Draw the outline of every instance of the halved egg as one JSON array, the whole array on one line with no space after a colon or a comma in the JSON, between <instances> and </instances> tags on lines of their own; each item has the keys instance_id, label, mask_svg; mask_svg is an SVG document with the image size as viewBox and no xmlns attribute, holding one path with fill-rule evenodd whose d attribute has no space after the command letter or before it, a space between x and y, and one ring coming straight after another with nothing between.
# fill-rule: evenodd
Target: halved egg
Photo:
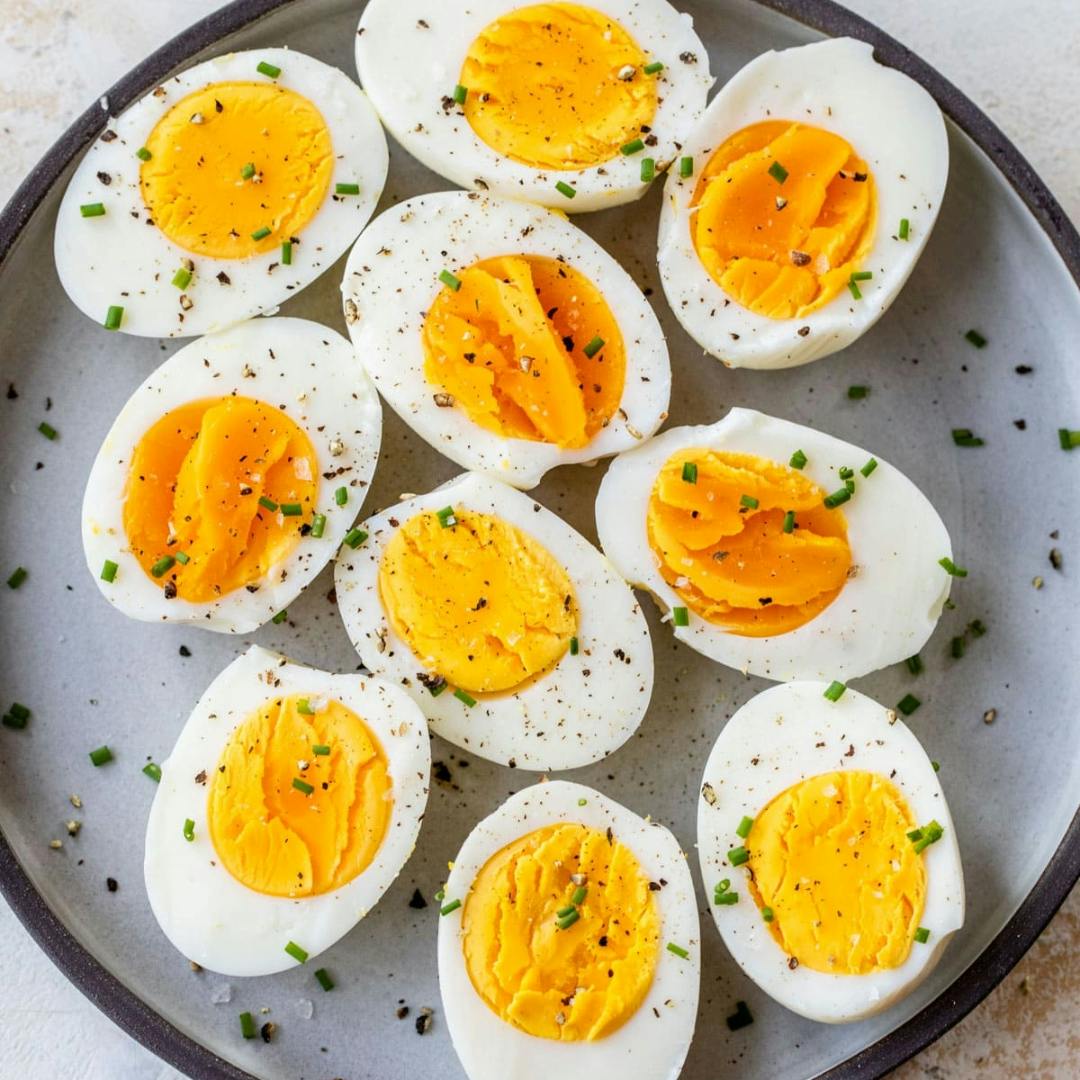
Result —
<instances>
[{"instance_id":1,"label":"halved egg","mask_svg":"<svg viewBox=\"0 0 1080 1080\"><path fill-rule=\"evenodd\" d=\"M338 675L302 665L254 645L215 679L194 708L162 770L147 826L144 871L151 908L165 935L184 956L213 971L232 976L264 975L294 967L330 947L372 909L412 853L426 805L430 766L429 738L422 714L399 688L363 674Z\"/></svg>"},{"instance_id":2,"label":"halved egg","mask_svg":"<svg viewBox=\"0 0 1080 1080\"><path fill-rule=\"evenodd\" d=\"M361 89L334 67L287 49L272 48L233 53L208 60L172 77L109 122L76 169L60 205L55 232L55 258L60 280L71 299L87 315L109 329L145 336L180 337L207 333L271 310L321 275L347 249L374 211L389 168L386 140L375 113Z\"/></svg>"},{"instance_id":3,"label":"halved egg","mask_svg":"<svg viewBox=\"0 0 1080 1080\"><path fill-rule=\"evenodd\" d=\"M87 564L104 596L125 614L144 621L175 621L231 633L249 632L283 611L330 560L359 512L378 457L381 434L381 408L371 383L356 364L349 343L332 330L305 320L281 317L248 322L188 344L163 364L132 394L101 445L88 479L82 508L82 535Z\"/></svg>"},{"instance_id":4,"label":"halved egg","mask_svg":"<svg viewBox=\"0 0 1080 1080\"><path fill-rule=\"evenodd\" d=\"M662 284L673 312L695 341L730 367L784 368L824 357L851 343L874 324L896 297L925 246L938 215L947 179L949 153L943 118L931 95L908 76L876 63L870 44L842 38L761 55L743 68L717 94L681 150L680 166L669 171L660 221L658 261Z\"/></svg>"},{"instance_id":5,"label":"halved egg","mask_svg":"<svg viewBox=\"0 0 1080 1080\"><path fill-rule=\"evenodd\" d=\"M462 467L487 472L523 489L537 485L547 470L559 464L591 461L623 450L650 436L665 419L671 386L667 347L658 320L637 285L610 255L562 216L535 206L458 191L416 197L383 213L364 231L350 255L343 284L345 316L359 359L388 403L419 436Z\"/></svg>"},{"instance_id":6,"label":"halved egg","mask_svg":"<svg viewBox=\"0 0 1080 1080\"><path fill-rule=\"evenodd\" d=\"M934 968L948 941L964 922L964 882L955 832L936 769L913 733L889 710L850 688L834 701L829 686L821 682L791 682L761 692L735 713L721 732L706 764L698 809L698 845L704 884L713 897L712 912L726 946L749 977L782 1005L810 1019L831 1023L855 1021L883 1010L913 990Z\"/></svg>"},{"instance_id":7,"label":"halved egg","mask_svg":"<svg viewBox=\"0 0 1080 1080\"><path fill-rule=\"evenodd\" d=\"M703 654L740 671L777 680L816 678L847 680L917 654L934 629L950 590L951 544L943 522L926 497L899 470L862 449L816 430L738 407L713 425L669 429L638 449L617 458L603 479L596 502L597 527L603 550L628 581L651 592L672 623L676 637Z\"/></svg>"},{"instance_id":8,"label":"halved egg","mask_svg":"<svg viewBox=\"0 0 1080 1080\"><path fill-rule=\"evenodd\" d=\"M497 763L530 770L578 768L614 752L638 728L649 703L653 680L653 656L647 623L632 591L595 547L558 517L515 489L479 474L465 474L426 494L412 497L364 521L353 551L344 547L336 563L336 597L347 632L368 669L404 688L429 720L432 730L456 745Z\"/></svg>"},{"instance_id":9,"label":"halved egg","mask_svg":"<svg viewBox=\"0 0 1080 1080\"><path fill-rule=\"evenodd\" d=\"M516 793L474 828L451 864L439 925L438 958L440 991L453 1045L470 1080L542 1080L553 1075L619 1077L629 1080L673 1080L679 1075L694 1032L700 977L699 919L687 860L674 836L663 825L646 820L590 787L559 781L539 783Z\"/></svg>"},{"instance_id":10,"label":"halved egg","mask_svg":"<svg viewBox=\"0 0 1080 1080\"><path fill-rule=\"evenodd\" d=\"M574 212L602 209L641 197L653 178L671 161L702 111L711 82L707 51L694 31L691 16L677 12L666 0L602 0L594 5L562 2L526 4L516 0L475 0L466 5L434 5L416 0L369 0L361 19L355 49L360 80L387 128L415 158L455 184Z\"/></svg>"}]
</instances>

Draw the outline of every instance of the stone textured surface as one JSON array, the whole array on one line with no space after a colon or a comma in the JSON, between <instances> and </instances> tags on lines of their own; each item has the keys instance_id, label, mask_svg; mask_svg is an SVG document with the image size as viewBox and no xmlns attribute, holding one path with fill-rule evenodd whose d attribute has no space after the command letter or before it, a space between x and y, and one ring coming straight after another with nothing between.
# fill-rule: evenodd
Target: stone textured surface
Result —
<instances>
[{"instance_id":1,"label":"stone textured surface","mask_svg":"<svg viewBox=\"0 0 1080 1080\"><path fill-rule=\"evenodd\" d=\"M1074 102L1080 98L1080 12L1074 0L1048 0L1018 8L1007 0L951 0L947 5L896 4L888 0L849 0L849 5L922 54L986 110L1034 163L1073 219L1080 220L1080 144L1069 134L1076 131ZM70 121L130 66L188 23L218 7L216 0L185 0L185 4L119 0L0 0L0 125L5 153L0 156L0 201L6 200L21 178ZM1034 1078L1071 1077L1080 1051L1080 967L1072 960L1080 942L1080 893L1075 892L1036 945L989 999L948 1035L895 1073L903 1080L1018 1075ZM52 967L0 901L0 953L3 957L0 1003L0 1080L18 1076L62 1076L76 1080L164 1080L178 1076L114 1027Z\"/></svg>"}]
</instances>

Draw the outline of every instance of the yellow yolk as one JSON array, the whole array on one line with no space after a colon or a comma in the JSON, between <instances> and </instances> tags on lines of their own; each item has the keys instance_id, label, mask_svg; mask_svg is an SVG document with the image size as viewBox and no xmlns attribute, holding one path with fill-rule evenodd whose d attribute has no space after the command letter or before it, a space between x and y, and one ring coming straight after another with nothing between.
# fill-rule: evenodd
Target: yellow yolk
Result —
<instances>
[{"instance_id":1,"label":"yellow yolk","mask_svg":"<svg viewBox=\"0 0 1080 1080\"><path fill-rule=\"evenodd\" d=\"M570 449L585 446L616 412L622 399L626 361L619 325L602 294L588 278L564 262L539 256L512 255L486 259L456 273L461 287L440 289L421 327L427 380L444 389L475 423L502 436L548 442Z\"/></svg>"},{"instance_id":2,"label":"yellow yolk","mask_svg":"<svg viewBox=\"0 0 1080 1080\"><path fill-rule=\"evenodd\" d=\"M792 121L772 120L754 124L733 135L713 153L698 182L693 199L692 234L697 254L711 277L736 301L757 314L778 319L801 317L829 302L845 289L873 244L877 218L875 182L866 165L843 138L822 129Z\"/></svg>"},{"instance_id":3,"label":"yellow yolk","mask_svg":"<svg viewBox=\"0 0 1080 1080\"><path fill-rule=\"evenodd\" d=\"M538 542L517 527L493 515L456 510L453 524L443 525L437 513L421 512L399 526L384 549L379 570L379 593L394 633L408 644L423 665L458 689L480 693L509 690L550 669L565 654L579 622L574 587L564 567Z\"/></svg>"},{"instance_id":4,"label":"yellow yolk","mask_svg":"<svg viewBox=\"0 0 1080 1080\"><path fill-rule=\"evenodd\" d=\"M329 130L315 105L297 92L269 83L224 82L203 87L174 104L157 123L144 144L151 155L140 168L142 197L155 224L170 240L193 254L222 259L241 259L269 251L302 232L324 201L333 170L334 156ZM247 166L255 170L249 178L244 175Z\"/></svg>"},{"instance_id":5,"label":"yellow yolk","mask_svg":"<svg viewBox=\"0 0 1080 1080\"><path fill-rule=\"evenodd\" d=\"M905 799L888 778L867 771L831 772L802 781L778 795L757 815L745 844L749 854L750 890L757 905L772 908L773 920L766 925L781 948L801 964L828 974L863 974L899 966L906 960L923 912L927 888L925 865L906 833L917 826Z\"/></svg>"},{"instance_id":6,"label":"yellow yolk","mask_svg":"<svg viewBox=\"0 0 1080 1080\"><path fill-rule=\"evenodd\" d=\"M616 839L580 824L565 823L537 829L499 851L481 869L466 900L462 917L464 955L469 976L478 994L500 1018L531 1035L563 1041L594 1040L611 1034L634 1015L652 984L659 951L660 917L647 881L633 853ZM580 918L564 929L557 928L557 913L569 905L581 881L587 893L577 908Z\"/></svg>"},{"instance_id":7,"label":"yellow yolk","mask_svg":"<svg viewBox=\"0 0 1080 1080\"><path fill-rule=\"evenodd\" d=\"M843 587L851 565L845 518L839 510L823 507L824 491L801 473L782 464L750 455L703 449L685 449L670 457L658 474L647 507L647 534L662 576L693 611L737 635L756 637L786 633L811 620L832 602ZM696 483L682 479L686 463L697 468ZM787 511L795 512L795 526L789 534L783 528Z\"/></svg>"},{"instance_id":8,"label":"yellow yolk","mask_svg":"<svg viewBox=\"0 0 1080 1080\"><path fill-rule=\"evenodd\" d=\"M545 3L510 10L488 25L471 44L458 79L468 92L463 111L477 136L498 153L537 169L574 170L600 165L618 155L621 146L648 133L657 108L656 78L642 74L648 58L618 22L591 8L569 3Z\"/></svg>"},{"instance_id":9,"label":"yellow yolk","mask_svg":"<svg viewBox=\"0 0 1080 1080\"><path fill-rule=\"evenodd\" d=\"M314 507L318 489L318 460L307 434L280 409L252 399L229 397L194 401L170 411L145 432L133 452L126 485L122 520L129 545L145 571L163 583L168 593L194 603L210 602L242 586L253 586L291 554ZM285 517L279 507L299 504L301 514ZM273 512L259 503L261 496L280 506ZM169 557L177 561L162 569Z\"/></svg>"},{"instance_id":10,"label":"yellow yolk","mask_svg":"<svg viewBox=\"0 0 1080 1080\"><path fill-rule=\"evenodd\" d=\"M385 754L365 722L342 702L293 697L268 701L234 730L212 775L207 806L209 832L218 858L236 881L260 893L282 897L312 896L337 889L351 881L371 863L386 833L392 808L392 787ZM329 748L329 753L316 754L312 747Z\"/></svg>"}]
</instances>

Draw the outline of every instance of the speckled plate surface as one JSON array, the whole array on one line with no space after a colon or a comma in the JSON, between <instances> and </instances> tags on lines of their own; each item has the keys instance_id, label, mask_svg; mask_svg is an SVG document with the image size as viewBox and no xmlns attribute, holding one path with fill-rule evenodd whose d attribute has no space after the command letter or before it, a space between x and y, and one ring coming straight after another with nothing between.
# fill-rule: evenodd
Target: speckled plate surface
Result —
<instances>
[{"instance_id":1,"label":"speckled plate surface","mask_svg":"<svg viewBox=\"0 0 1080 1080\"><path fill-rule=\"evenodd\" d=\"M910 723L936 761L956 821L968 882L967 923L928 982L902 1004L875 1019L837 1029L802 1021L771 1002L738 971L711 924L701 886L703 981L697 1035L683 1075L701 1079L735 1067L743 1077L878 1076L941 1033L983 997L1032 942L1079 872L1080 668L1077 664L1080 455L1058 450L1056 428L1079 427L1080 240L1038 178L988 120L929 67L874 28L825 0L680 0L694 17L721 82L757 53L844 32L873 41L881 58L924 82L950 116L951 177L939 224L920 265L892 310L858 344L823 362L784 372L731 372L701 354L679 328L660 296L654 261L658 184L640 204L578 219L648 290L670 341L674 372L671 424L709 422L737 403L817 426L878 453L900 466L937 505L953 536L958 561L971 568L927 649L917 690L906 670L887 670L858 681L859 688L888 704L913 689L925 703ZM414 887L430 896L471 825L533 777L470 758L436 739L432 755L447 765L451 780L436 784L416 854L373 913L323 958L338 987L323 995L304 968L266 979L230 980L192 971L155 926L142 883L143 832L154 786L139 771L147 757L165 757L191 708L213 676L246 646L246 640L130 622L106 605L84 567L79 541L79 502L93 454L129 392L177 345L108 334L76 312L59 287L51 255L53 218L69 169L106 118L96 105L49 152L0 217L0 378L19 394L4 404L0 472L8 481L0 530L1 576L20 564L30 572L21 589L0 589L0 693L34 709L27 730L0 734L0 882L10 903L51 957L98 1005L150 1048L194 1077L458 1077L460 1072L441 1019L435 963L436 913L408 907ZM675 643L647 604L658 663L653 705L637 736L607 761L571 774L670 826L688 851L693 847L697 789L707 750L728 716L765 683L716 666ZM289 44L353 73L351 48L361 4L342 0L238 0L165 47L113 88L109 104L119 110L178 67L228 48ZM349 671L357 662L332 603L328 571L290 608L290 624L267 627L252 639L324 668ZM383 456L367 506L369 512L457 472L387 412ZM570 467L551 473L536 496L593 538L592 501L602 470ZM283 309L343 329L335 270ZM394 147L384 205L445 185ZM266 1010L279 1027L273 1044L239 1039L237 1012ZM990 628L958 662L948 658L948 639L977 617ZM757 1023L733 1034L722 1023L738 998L748 1001ZM956 449L948 436L953 426L974 427L987 439L982 449ZM107 741L117 757L107 768L91 768L86 751ZM48 399L59 438L51 444L35 433ZM418 1037L411 1020L424 1005L436 1009L432 1030ZM846 386L872 385L868 400L848 401ZM970 326L989 338L981 351L963 341ZM75 839L63 827L74 815L85 823ZM1060 571L1047 561L1052 546L1064 553ZM399 1001L412 1007L408 1021L395 1018Z\"/></svg>"}]
</instances>

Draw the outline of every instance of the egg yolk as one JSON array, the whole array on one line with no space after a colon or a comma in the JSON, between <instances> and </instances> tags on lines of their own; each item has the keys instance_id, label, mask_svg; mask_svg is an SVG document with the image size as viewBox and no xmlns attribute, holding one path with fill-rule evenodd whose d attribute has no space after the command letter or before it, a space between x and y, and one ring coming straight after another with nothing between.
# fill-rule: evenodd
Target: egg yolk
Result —
<instances>
[{"instance_id":1,"label":"egg yolk","mask_svg":"<svg viewBox=\"0 0 1080 1080\"><path fill-rule=\"evenodd\" d=\"M140 166L141 192L153 222L169 239L190 253L219 259L242 259L275 249L304 230L324 201L333 171L334 157L329 129L315 105L297 92L272 83L224 82L204 86L175 103L157 122L144 144L151 156Z\"/></svg>"},{"instance_id":2,"label":"egg yolk","mask_svg":"<svg viewBox=\"0 0 1080 1080\"><path fill-rule=\"evenodd\" d=\"M844 139L826 130L793 121L771 120L746 127L726 140L712 155L697 184L692 204L691 232L698 257L710 275L732 299L759 315L777 319L802 317L834 299L849 283L873 244L877 217L875 184L867 166Z\"/></svg>"},{"instance_id":3,"label":"egg yolk","mask_svg":"<svg viewBox=\"0 0 1080 1080\"><path fill-rule=\"evenodd\" d=\"M801 965L824 973L862 975L899 966L906 960L923 912L927 888L925 865L906 834L917 826L905 799L888 778L865 770L821 774L794 785L774 798L758 815L744 844L749 853L750 891L758 906L771 908L774 917L766 925L781 948Z\"/></svg>"},{"instance_id":4,"label":"egg yolk","mask_svg":"<svg viewBox=\"0 0 1080 1080\"><path fill-rule=\"evenodd\" d=\"M562 823L532 831L496 853L479 872L465 902L462 918L464 955L469 976L478 994L499 1017L530 1035L562 1041L596 1040L613 1033L635 1013L649 990L657 963L661 922L649 884L631 850L612 836L577 823ZM579 916L568 923L560 913L572 907ZM573 905L572 897L584 888L584 899Z\"/></svg>"},{"instance_id":5,"label":"egg yolk","mask_svg":"<svg viewBox=\"0 0 1080 1080\"><path fill-rule=\"evenodd\" d=\"M465 117L478 137L499 154L536 169L577 170L599 165L617 156L624 144L649 133L658 103L656 78L642 73L649 60L621 24L595 9L572 3L543 3L507 11L483 30L470 45L458 82L469 91L464 104Z\"/></svg>"},{"instance_id":6,"label":"egg yolk","mask_svg":"<svg viewBox=\"0 0 1080 1080\"><path fill-rule=\"evenodd\" d=\"M129 546L146 573L164 584L166 595L197 603L211 602L242 586L255 590L259 581L292 553L313 510L318 490L318 460L307 434L279 408L244 397L195 400L166 413L145 432L132 454L124 495L123 522Z\"/></svg>"},{"instance_id":7,"label":"egg yolk","mask_svg":"<svg viewBox=\"0 0 1080 1080\"><path fill-rule=\"evenodd\" d=\"M843 513L823 506L824 491L800 472L785 465L748 454L693 448L677 452L663 465L654 484L647 508L647 535L663 578L695 613L737 635L761 638L791 631L813 619L837 597L850 573L851 556ZM785 532L785 517L790 510L795 516L791 532Z\"/></svg>"},{"instance_id":8,"label":"egg yolk","mask_svg":"<svg viewBox=\"0 0 1080 1080\"><path fill-rule=\"evenodd\" d=\"M435 399L444 406L460 405L473 422L504 437L542 441L567 448L584 447L618 410L623 394L626 360L620 328L603 295L587 277L562 261L539 256L513 255L488 258L456 273L461 288L442 288L426 314L422 329L426 379L446 392Z\"/></svg>"},{"instance_id":9,"label":"egg yolk","mask_svg":"<svg viewBox=\"0 0 1080 1080\"><path fill-rule=\"evenodd\" d=\"M449 508L439 513L420 512L399 526L385 547L379 567L379 592L393 632L405 641L424 666L457 689L479 693L510 690L553 667L568 649L579 622L574 587L565 569L540 543L517 527L493 515Z\"/></svg>"},{"instance_id":10,"label":"egg yolk","mask_svg":"<svg viewBox=\"0 0 1080 1080\"><path fill-rule=\"evenodd\" d=\"M248 888L270 896L297 897L317 895L345 886L371 863L385 835L393 805L392 786L385 753L364 721L340 701L292 696L270 700L243 721L231 735L210 781L207 807L209 832L219 860L233 877Z\"/></svg>"}]
</instances>

